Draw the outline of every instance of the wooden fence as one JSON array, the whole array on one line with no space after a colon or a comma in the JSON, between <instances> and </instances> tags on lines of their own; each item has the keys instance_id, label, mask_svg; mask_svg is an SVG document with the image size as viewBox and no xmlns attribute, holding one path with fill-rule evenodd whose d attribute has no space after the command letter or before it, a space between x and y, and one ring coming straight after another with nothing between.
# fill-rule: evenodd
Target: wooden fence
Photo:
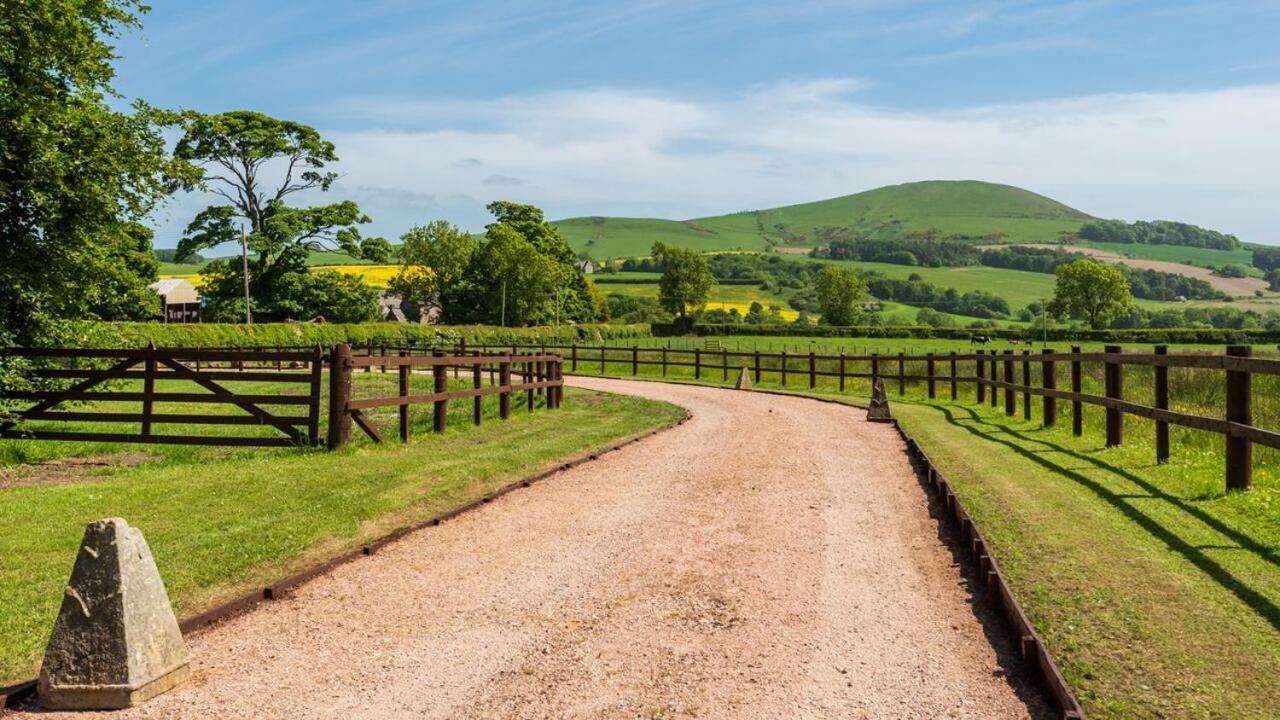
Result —
<instances>
[{"instance_id":1,"label":"wooden fence","mask_svg":"<svg viewBox=\"0 0 1280 720\"><path fill-rule=\"evenodd\" d=\"M331 358L328 446L332 449L344 446L349 440L353 422L376 443L382 442L381 433L363 411L381 407L397 407L400 440L407 443L410 435L410 405L431 404L433 408L433 431L442 432L446 429L448 401L472 398L474 425L482 422L482 397L496 394L499 399L499 416L504 419L510 418L512 393L525 392L527 409L531 411L535 408L535 394L545 396L547 409L559 409L563 392L561 357L549 354L483 354L475 350L469 356L458 352L448 355L436 350L430 355L414 355L409 347L398 348L390 355L384 346L379 353L370 348L364 356L354 356L349 345L338 345L333 348ZM392 396L353 398L353 373L360 368L370 373L376 367L385 373L392 367L399 375L398 393ZM429 368L433 378L433 393L411 394L410 377L415 368ZM449 390L448 375L451 367L456 379L461 371L471 378L471 388ZM490 384L484 385L487 370Z\"/></svg>"},{"instance_id":2,"label":"wooden fence","mask_svg":"<svg viewBox=\"0 0 1280 720\"><path fill-rule=\"evenodd\" d=\"M561 357L550 354L444 354L440 351L400 348L389 356L386 348L355 358L349 345L336 345L326 354L320 347L256 350L162 349L5 349L3 353L31 359L33 389L7 391L0 400L33 402L0 422L0 438L218 446L278 447L319 445L325 364L330 366L327 441L331 449L348 444L353 423L378 443L382 436L364 411L379 407L398 406L401 440L409 439L409 407L418 404L433 404L433 430L445 430L449 401L472 398L474 423L481 423L483 396L497 395L501 419L509 418L513 394L524 392L528 409L535 409L535 396L544 396L547 408L559 408L563 392ZM376 368L399 373L398 394L387 397L353 397L353 371L371 372ZM244 414L163 412L156 407L174 403L232 406ZM194 428L216 425L269 427L279 435L199 434ZM232 383L297 383L306 394L258 390L239 391L227 387ZM410 377L419 367L433 374L433 393L411 394ZM136 432L81 430L84 424L138 424ZM472 380L472 388L449 389L448 371L452 368L455 380L463 370ZM267 408L274 406L304 406L306 414L286 415ZM139 403L137 411L121 412L116 403ZM183 433L157 433L157 427L182 426ZM89 403L88 409L62 407Z\"/></svg>"},{"instance_id":3,"label":"wooden fence","mask_svg":"<svg viewBox=\"0 0 1280 720\"><path fill-rule=\"evenodd\" d=\"M320 349L286 352L239 350L99 349L46 349L20 348L4 350L6 354L28 358L36 365L30 376L48 386L5 393L6 400L31 401L35 404L14 413L17 417L0 423L0 438L193 445L276 447L310 445L318 443L321 381L323 358ZM239 392L226 385L241 382L295 383L305 387L305 394ZM215 425L272 427L279 435L200 435L188 428ZM232 406L245 412L238 414L156 412L156 404L171 403ZM137 432L107 432L49 429L47 423L74 423L139 424ZM139 403L136 412L57 409L67 403ZM156 382L184 385L200 392L157 390ZM283 415L265 406L304 407L305 414ZM182 427L184 434L156 433L156 425ZM118 381L141 380L141 389L118 389ZM17 420L46 422L39 430L21 427ZM246 373L246 367L270 368Z\"/></svg>"},{"instance_id":4,"label":"wooden fence","mask_svg":"<svg viewBox=\"0 0 1280 720\"><path fill-rule=\"evenodd\" d=\"M1166 346L1156 346L1151 353L1126 353L1121 346L1107 346L1103 352L1082 352L1078 345L1069 352L1014 350L915 355L837 354L737 351L722 347L711 350L547 344L501 346L515 353L522 347L563 352L568 373L639 374L642 367L656 367L664 377L672 368L691 368L694 379L727 381L745 367L757 383L770 376L784 386L796 382L813 390L821 378L833 378L839 390L845 392L848 380L881 378L896 383L899 394L905 394L908 382L924 383L928 399L937 399L941 387L952 400L958 400L961 387L972 386L976 403L998 407L1002 399L1006 415L1018 415L1020 395L1022 417L1032 419L1032 397L1040 397L1043 424L1049 428L1057 423L1059 400L1070 403L1072 430L1077 437L1083 433L1084 404L1104 408L1106 445L1119 447L1124 441L1125 416L1131 415L1155 421L1156 462L1164 463L1170 456L1169 427L1173 425L1220 434L1225 437L1226 487L1230 490L1246 489L1252 484L1252 446L1280 448L1280 433L1253 425L1253 376L1280 375L1280 360L1253 357L1249 346L1229 346L1223 354L1170 353ZM1170 410L1169 367L1224 372L1225 403L1221 417L1209 417ZM1125 399L1126 366L1153 367L1153 406ZM1103 395L1083 393L1084 368L1088 363L1102 364L1104 383ZM1058 389L1060 367L1069 368L1070 389ZM923 367L923 372L907 373L908 364Z\"/></svg>"}]
</instances>

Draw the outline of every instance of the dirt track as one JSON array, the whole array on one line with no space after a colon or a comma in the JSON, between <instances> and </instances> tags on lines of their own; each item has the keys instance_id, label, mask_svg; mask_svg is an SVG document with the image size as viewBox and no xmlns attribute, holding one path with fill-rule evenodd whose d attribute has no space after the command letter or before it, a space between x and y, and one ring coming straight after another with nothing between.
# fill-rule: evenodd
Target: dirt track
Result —
<instances>
[{"instance_id":1,"label":"dirt track","mask_svg":"<svg viewBox=\"0 0 1280 720\"><path fill-rule=\"evenodd\" d=\"M1038 694L1019 676L1007 677L987 633L1008 653L999 623L974 607L892 428L863 422L861 411L806 400L687 386L574 378L572 384L669 400L691 409L692 421L388 547L302 587L294 596L191 638L194 675L188 686L113 718L435 718L456 717L1015 718L1048 716Z\"/></svg>"}]
</instances>

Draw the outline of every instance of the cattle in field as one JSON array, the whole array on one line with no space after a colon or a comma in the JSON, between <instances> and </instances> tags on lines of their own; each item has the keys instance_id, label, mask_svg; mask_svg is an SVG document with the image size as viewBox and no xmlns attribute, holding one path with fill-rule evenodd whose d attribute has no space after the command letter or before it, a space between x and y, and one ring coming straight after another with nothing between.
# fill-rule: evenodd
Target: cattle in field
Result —
<instances>
[{"instance_id":1,"label":"cattle in field","mask_svg":"<svg viewBox=\"0 0 1280 720\"><path fill-rule=\"evenodd\" d=\"M971 335L970 342L971 346L976 345L985 347L985 345L991 341L991 337L984 335Z\"/></svg>"}]
</instances>

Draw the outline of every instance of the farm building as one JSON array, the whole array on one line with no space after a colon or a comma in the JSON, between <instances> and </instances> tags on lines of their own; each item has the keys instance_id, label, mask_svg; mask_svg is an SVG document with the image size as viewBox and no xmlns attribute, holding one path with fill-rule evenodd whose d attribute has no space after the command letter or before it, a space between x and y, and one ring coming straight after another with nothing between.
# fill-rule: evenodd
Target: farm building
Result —
<instances>
[{"instance_id":1,"label":"farm building","mask_svg":"<svg viewBox=\"0 0 1280 720\"><path fill-rule=\"evenodd\" d=\"M163 317L165 323L189 323L200 322L200 299L199 294L194 285L186 279L180 278L166 278L151 284L147 286L161 297L163 305Z\"/></svg>"}]
</instances>

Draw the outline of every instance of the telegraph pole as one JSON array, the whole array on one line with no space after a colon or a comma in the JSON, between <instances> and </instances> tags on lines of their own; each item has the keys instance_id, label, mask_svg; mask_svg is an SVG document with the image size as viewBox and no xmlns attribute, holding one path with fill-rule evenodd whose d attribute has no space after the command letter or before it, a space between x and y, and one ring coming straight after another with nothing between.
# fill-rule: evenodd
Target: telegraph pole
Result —
<instances>
[{"instance_id":1,"label":"telegraph pole","mask_svg":"<svg viewBox=\"0 0 1280 720\"><path fill-rule=\"evenodd\" d=\"M249 283L249 273L247 257L247 233L244 225L242 222L241 229L242 261L243 283L245 302L245 310L246 324L252 325L252 318Z\"/></svg>"}]
</instances>

